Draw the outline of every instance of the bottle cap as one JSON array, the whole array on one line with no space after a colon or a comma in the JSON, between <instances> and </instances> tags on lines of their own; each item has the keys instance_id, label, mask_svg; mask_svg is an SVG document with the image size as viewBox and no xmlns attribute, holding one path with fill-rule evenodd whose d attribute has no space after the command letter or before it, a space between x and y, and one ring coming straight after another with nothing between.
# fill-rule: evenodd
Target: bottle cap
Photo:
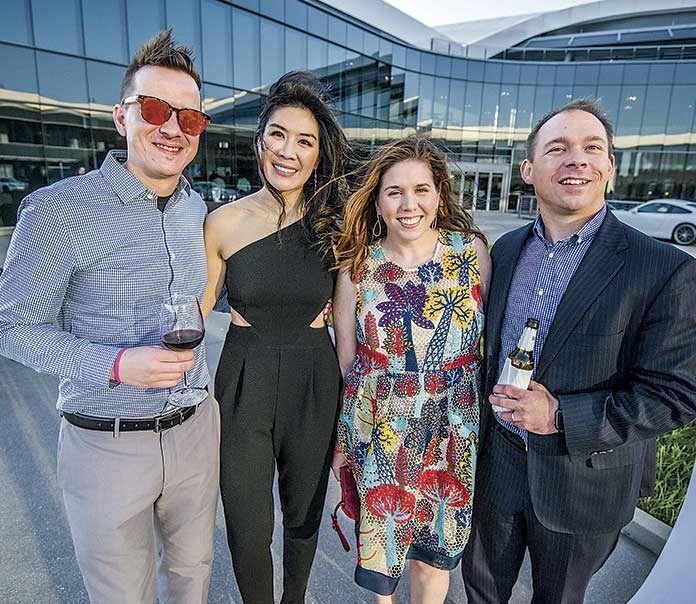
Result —
<instances>
[{"instance_id":1,"label":"bottle cap","mask_svg":"<svg viewBox=\"0 0 696 604\"><path fill-rule=\"evenodd\" d=\"M526 327L528 327L536 329L539 327L539 320L534 318L528 318L526 322Z\"/></svg>"}]
</instances>

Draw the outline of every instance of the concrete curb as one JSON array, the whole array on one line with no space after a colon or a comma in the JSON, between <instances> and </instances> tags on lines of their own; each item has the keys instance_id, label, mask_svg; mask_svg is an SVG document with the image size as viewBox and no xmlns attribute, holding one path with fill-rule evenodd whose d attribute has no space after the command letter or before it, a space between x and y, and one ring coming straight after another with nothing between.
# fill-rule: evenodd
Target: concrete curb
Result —
<instances>
[{"instance_id":1,"label":"concrete curb","mask_svg":"<svg viewBox=\"0 0 696 604\"><path fill-rule=\"evenodd\" d=\"M628 538L649 550L657 556L659 556L671 532L671 527L640 509L636 508L633 519L630 523L623 528L621 532Z\"/></svg>"}]
</instances>

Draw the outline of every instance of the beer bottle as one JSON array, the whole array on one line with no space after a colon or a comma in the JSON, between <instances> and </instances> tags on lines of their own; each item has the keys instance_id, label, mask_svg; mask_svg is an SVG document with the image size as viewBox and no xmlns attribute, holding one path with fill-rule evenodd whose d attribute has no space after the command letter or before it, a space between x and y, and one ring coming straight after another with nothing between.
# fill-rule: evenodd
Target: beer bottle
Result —
<instances>
[{"instance_id":1,"label":"beer bottle","mask_svg":"<svg viewBox=\"0 0 696 604\"><path fill-rule=\"evenodd\" d=\"M529 385L534 367L534 358L533 351L539 325L539 320L534 318L528 318L525 327L516 347L508 356L505 361L501 374L498 380L498 384L509 385L515 386L522 389L527 389ZM493 410L499 413L509 411L509 409L501 406L493 405Z\"/></svg>"}]
</instances>

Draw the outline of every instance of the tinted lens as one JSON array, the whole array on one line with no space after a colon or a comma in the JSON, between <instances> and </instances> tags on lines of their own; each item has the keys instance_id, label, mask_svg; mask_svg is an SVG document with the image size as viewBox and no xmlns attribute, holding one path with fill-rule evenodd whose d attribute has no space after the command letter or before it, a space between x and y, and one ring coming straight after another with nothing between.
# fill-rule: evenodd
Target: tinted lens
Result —
<instances>
[{"instance_id":1,"label":"tinted lens","mask_svg":"<svg viewBox=\"0 0 696 604\"><path fill-rule=\"evenodd\" d=\"M141 115L144 120L153 125L162 125L168 120L171 114L171 109L167 103L159 99L148 97L138 99L141 107Z\"/></svg>"},{"instance_id":2,"label":"tinted lens","mask_svg":"<svg viewBox=\"0 0 696 604\"><path fill-rule=\"evenodd\" d=\"M197 136L203 133L208 123L208 119L206 115L198 111L190 109L183 109L178 112L178 120L181 130L186 134L193 136Z\"/></svg>"}]
</instances>

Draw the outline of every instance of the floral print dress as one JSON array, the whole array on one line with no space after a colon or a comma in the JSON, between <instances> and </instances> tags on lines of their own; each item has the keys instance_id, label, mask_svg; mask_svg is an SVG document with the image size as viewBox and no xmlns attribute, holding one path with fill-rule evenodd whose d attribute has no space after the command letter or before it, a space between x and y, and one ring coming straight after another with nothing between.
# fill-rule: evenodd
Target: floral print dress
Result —
<instances>
[{"instance_id":1,"label":"floral print dress","mask_svg":"<svg viewBox=\"0 0 696 604\"><path fill-rule=\"evenodd\" d=\"M440 569L452 569L459 562L470 533L479 416L480 376L479 342L483 324L479 268L472 236L450 231L440 231L435 253L431 261L409 270L389 261L379 243L373 244L356 282L356 324L358 347L355 361L346 379L337 435L357 482L361 505L360 518L357 528L358 558L355 579L358 584L383 596L393 593L402 574L406 558L420 560Z\"/></svg>"}]
</instances>

